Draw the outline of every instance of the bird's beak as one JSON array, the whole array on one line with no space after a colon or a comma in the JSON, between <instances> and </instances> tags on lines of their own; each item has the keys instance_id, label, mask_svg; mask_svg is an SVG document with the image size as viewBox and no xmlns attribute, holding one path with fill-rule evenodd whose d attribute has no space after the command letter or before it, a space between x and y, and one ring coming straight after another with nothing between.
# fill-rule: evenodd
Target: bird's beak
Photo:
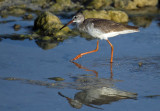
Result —
<instances>
[{"instance_id":1,"label":"bird's beak","mask_svg":"<svg viewBox=\"0 0 160 111\"><path fill-rule=\"evenodd\" d=\"M62 27L59 29L61 30L68 25L72 23L73 23L74 19L70 21Z\"/></svg>"}]
</instances>

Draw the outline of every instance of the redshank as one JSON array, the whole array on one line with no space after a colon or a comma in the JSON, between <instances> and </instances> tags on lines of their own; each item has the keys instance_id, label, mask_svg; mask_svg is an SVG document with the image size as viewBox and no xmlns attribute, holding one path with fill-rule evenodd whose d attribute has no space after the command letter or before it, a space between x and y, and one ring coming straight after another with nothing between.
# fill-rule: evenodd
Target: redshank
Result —
<instances>
[{"instance_id":1,"label":"redshank","mask_svg":"<svg viewBox=\"0 0 160 111\"><path fill-rule=\"evenodd\" d=\"M103 39L107 40L107 41L111 47L111 57L110 61L112 64L113 60L113 49L114 49L112 44L111 43L108 39L108 38L116 36L121 34L125 34L130 33L137 32L139 31L138 27L134 26L131 26L118 23L115 22L110 20L97 18L91 18L85 19L84 15L81 13L79 13L74 16L73 16L72 20L63 26L60 30L67 26L68 25L74 22L76 23L77 27L79 30L80 31L85 32L92 36L93 37L101 39ZM88 52L82 53L78 55L70 61L78 60L76 59L78 59L84 55L95 52L97 52L99 48L99 40L97 40L97 45L96 49Z\"/></svg>"}]
</instances>

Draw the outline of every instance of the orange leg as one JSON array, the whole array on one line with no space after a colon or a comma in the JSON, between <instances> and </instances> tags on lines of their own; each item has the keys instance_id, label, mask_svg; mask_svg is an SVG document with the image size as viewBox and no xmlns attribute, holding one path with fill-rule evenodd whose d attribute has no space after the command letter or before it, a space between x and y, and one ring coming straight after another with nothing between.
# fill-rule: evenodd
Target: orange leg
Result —
<instances>
[{"instance_id":1,"label":"orange leg","mask_svg":"<svg viewBox=\"0 0 160 111\"><path fill-rule=\"evenodd\" d=\"M112 64L113 60L113 45L111 44L109 40L106 41L110 44L111 48L111 57L110 61Z\"/></svg>"},{"instance_id":2,"label":"orange leg","mask_svg":"<svg viewBox=\"0 0 160 111\"><path fill-rule=\"evenodd\" d=\"M88 52L82 53L78 55L74 58L70 61L72 61L76 60L83 56L84 55L95 52L97 52L99 48L99 40L97 40L97 45L96 49Z\"/></svg>"}]
</instances>

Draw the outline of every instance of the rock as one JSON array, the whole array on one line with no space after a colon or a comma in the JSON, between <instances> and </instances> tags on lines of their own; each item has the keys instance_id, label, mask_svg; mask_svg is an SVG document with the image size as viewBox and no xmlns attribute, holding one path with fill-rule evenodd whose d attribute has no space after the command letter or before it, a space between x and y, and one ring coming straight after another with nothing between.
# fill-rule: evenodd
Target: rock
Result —
<instances>
[{"instance_id":1,"label":"rock","mask_svg":"<svg viewBox=\"0 0 160 111\"><path fill-rule=\"evenodd\" d=\"M56 0L56 4L55 2L50 8L50 12L51 11L55 12L64 10L71 6L71 2L72 4L71 0Z\"/></svg>"},{"instance_id":2,"label":"rock","mask_svg":"<svg viewBox=\"0 0 160 111\"><path fill-rule=\"evenodd\" d=\"M63 6L69 6L71 4L71 0L56 0L56 3L61 4Z\"/></svg>"},{"instance_id":3,"label":"rock","mask_svg":"<svg viewBox=\"0 0 160 111\"><path fill-rule=\"evenodd\" d=\"M105 10L99 10L101 11L93 10L85 10L82 12L85 17L85 19L90 18L99 18L106 19L110 20L111 18L110 17Z\"/></svg>"},{"instance_id":4,"label":"rock","mask_svg":"<svg viewBox=\"0 0 160 111\"><path fill-rule=\"evenodd\" d=\"M53 13L47 12L43 12L45 13L42 13L38 16L34 22L34 28L38 30L37 33L42 34L40 35L52 36L56 37L67 36L68 34L71 30L67 27L66 26L63 30L59 30L63 25L57 16L52 14Z\"/></svg>"},{"instance_id":5,"label":"rock","mask_svg":"<svg viewBox=\"0 0 160 111\"><path fill-rule=\"evenodd\" d=\"M7 39L16 40L23 40L27 39L31 40L37 38L38 36L35 37L34 34L6 34L2 36L2 37L6 39L7 37Z\"/></svg>"},{"instance_id":6,"label":"rock","mask_svg":"<svg viewBox=\"0 0 160 111\"><path fill-rule=\"evenodd\" d=\"M158 0L133 0L136 2L137 6L137 7L141 7L152 6L156 6L158 4Z\"/></svg>"},{"instance_id":7,"label":"rock","mask_svg":"<svg viewBox=\"0 0 160 111\"><path fill-rule=\"evenodd\" d=\"M113 1L114 0L92 0L88 3L87 8L98 9L104 9L106 7L111 5Z\"/></svg>"},{"instance_id":8,"label":"rock","mask_svg":"<svg viewBox=\"0 0 160 111\"><path fill-rule=\"evenodd\" d=\"M141 62L138 63L139 67L140 67L144 64Z\"/></svg>"},{"instance_id":9,"label":"rock","mask_svg":"<svg viewBox=\"0 0 160 111\"><path fill-rule=\"evenodd\" d=\"M45 36L41 39L44 41L50 41L51 39L51 37L49 36Z\"/></svg>"},{"instance_id":10,"label":"rock","mask_svg":"<svg viewBox=\"0 0 160 111\"><path fill-rule=\"evenodd\" d=\"M0 0L0 2L6 1L4 0Z\"/></svg>"},{"instance_id":11,"label":"rock","mask_svg":"<svg viewBox=\"0 0 160 111\"><path fill-rule=\"evenodd\" d=\"M47 79L58 81L64 81L66 79L59 77L52 77Z\"/></svg>"},{"instance_id":12,"label":"rock","mask_svg":"<svg viewBox=\"0 0 160 111\"><path fill-rule=\"evenodd\" d=\"M48 4L52 1L50 0L32 0L28 3L33 5L37 6L35 5L42 6L45 4Z\"/></svg>"},{"instance_id":13,"label":"rock","mask_svg":"<svg viewBox=\"0 0 160 111\"><path fill-rule=\"evenodd\" d=\"M115 8L128 9L137 9L135 2L130 0L114 0L114 6Z\"/></svg>"},{"instance_id":14,"label":"rock","mask_svg":"<svg viewBox=\"0 0 160 111\"><path fill-rule=\"evenodd\" d=\"M15 31L18 31L21 27L21 25L17 24L16 23L13 27Z\"/></svg>"},{"instance_id":15,"label":"rock","mask_svg":"<svg viewBox=\"0 0 160 111\"><path fill-rule=\"evenodd\" d=\"M56 24L54 25L59 24L61 23L58 17L49 12L43 12L45 13L41 13L36 19L34 23L34 27L39 29L40 27L42 30L46 30L50 27L46 26L49 25Z\"/></svg>"},{"instance_id":16,"label":"rock","mask_svg":"<svg viewBox=\"0 0 160 111\"><path fill-rule=\"evenodd\" d=\"M100 18L105 19L112 20L116 22L128 22L128 16L125 12L121 11L111 10L107 11L103 10L98 11L94 10L87 10L83 11L83 13L86 19L87 18Z\"/></svg>"},{"instance_id":17,"label":"rock","mask_svg":"<svg viewBox=\"0 0 160 111\"><path fill-rule=\"evenodd\" d=\"M26 9L26 5L24 4L20 4L22 5L15 5L3 6L3 4L1 8L0 6L0 15L10 15L15 16L24 15L26 12L25 7Z\"/></svg>"},{"instance_id":18,"label":"rock","mask_svg":"<svg viewBox=\"0 0 160 111\"><path fill-rule=\"evenodd\" d=\"M130 9L136 9L149 6L156 6L158 4L158 0L114 0L114 6L115 8Z\"/></svg>"},{"instance_id":19,"label":"rock","mask_svg":"<svg viewBox=\"0 0 160 111\"><path fill-rule=\"evenodd\" d=\"M27 14L29 15L25 15L24 14L23 19L29 20L33 19L33 15L31 14Z\"/></svg>"},{"instance_id":20,"label":"rock","mask_svg":"<svg viewBox=\"0 0 160 111\"><path fill-rule=\"evenodd\" d=\"M111 10L109 11L107 11L107 13L111 18L112 21L119 22L119 23L122 22L128 22L128 16L125 12L121 11L117 11Z\"/></svg>"},{"instance_id":21,"label":"rock","mask_svg":"<svg viewBox=\"0 0 160 111\"><path fill-rule=\"evenodd\" d=\"M11 8L3 10L1 12L0 11L1 15L22 15L26 13L27 12L23 9L17 8Z\"/></svg>"}]
</instances>

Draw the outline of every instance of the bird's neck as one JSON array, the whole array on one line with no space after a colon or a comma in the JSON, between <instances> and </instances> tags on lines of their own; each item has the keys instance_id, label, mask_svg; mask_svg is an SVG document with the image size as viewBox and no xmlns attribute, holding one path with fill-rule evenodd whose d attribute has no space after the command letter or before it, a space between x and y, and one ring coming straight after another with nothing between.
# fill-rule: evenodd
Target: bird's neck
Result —
<instances>
[{"instance_id":1,"label":"bird's neck","mask_svg":"<svg viewBox=\"0 0 160 111\"><path fill-rule=\"evenodd\" d=\"M83 21L75 23L77 24L77 26L82 24L84 22Z\"/></svg>"},{"instance_id":2,"label":"bird's neck","mask_svg":"<svg viewBox=\"0 0 160 111\"><path fill-rule=\"evenodd\" d=\"M83 25L83 22L85 21L80 22L76 23L77 27L79 30L82 29Z\"/></svg>"}]
</instances>

